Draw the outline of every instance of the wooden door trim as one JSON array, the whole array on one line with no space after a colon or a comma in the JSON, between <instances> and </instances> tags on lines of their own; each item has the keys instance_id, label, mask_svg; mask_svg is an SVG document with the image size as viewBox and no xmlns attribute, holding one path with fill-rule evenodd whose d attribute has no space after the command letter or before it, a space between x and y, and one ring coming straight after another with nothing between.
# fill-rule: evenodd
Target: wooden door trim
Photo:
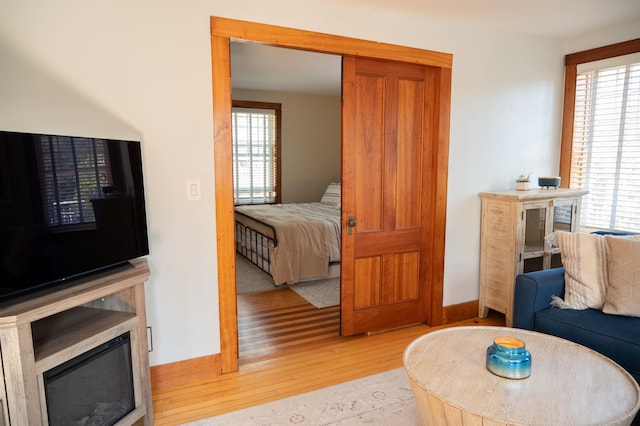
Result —
<instances>
[{"instance_id":1,"label":"wooden door trim","mask_svg":"<svg viewBox=\"0 0 640 426\"><path fill-rule=\"evenodd\" d=\"M216 17L211 17L211 35L225 37L232 39L260 42L274 46L285 47L316 52L342 55L366 57L412 63L445 68L451 68L453 58L451 54L359 39L290 28Z\"/></svg>"},{"instance_id":2,"label":"wooden door trim","mask_svg":"<svg viewBox=\"0 0 640 426\"><path fill-rule=\"evenodd\" d=\"M447 175L452 54L444 53L288 28L211 16L211 37L214 161L214 181L216 209L218 288L220 323L221 368L222 374L237 371L238 367L235 248L234 244L233 181L232 174L231 97L229 43L231 39L259 42L275 46L348 56L366 57L427 65L439 68L440 84L436 109L438 126L434 129L434 140L438 141L436 167L438 174L433 190L437 192L435 199L433 233L433 273L429 300L431 325L442 324L443 307L444 243L447 188Z\"/></svg>"},{"instance_id":3,"label":"wooden door trim","mask_svg":"<svg viewBox=\"0 0 640 426\"><path fill-rule=\"evenodd\" d=\"M432 140L436 142L437 153L434 157L435 165L434 185L432 189L435 193L433 211L434 221L432 231L433 266L431 270L432 274L432 285L429 302L431 325L441 325L444 321L443 303L444 269L446 230L446 216L447 208L449 143L450 125L451 93L452 69L442 67L436 73L436 86L439 90L434 101L435 115Z\"/></svg>"}]
</instances>

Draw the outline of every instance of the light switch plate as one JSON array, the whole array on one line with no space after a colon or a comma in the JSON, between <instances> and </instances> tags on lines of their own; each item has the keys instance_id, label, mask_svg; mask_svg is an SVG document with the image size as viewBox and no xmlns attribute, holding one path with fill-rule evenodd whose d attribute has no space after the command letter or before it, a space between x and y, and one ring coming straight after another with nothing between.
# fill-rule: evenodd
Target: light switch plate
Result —
<instances>
[{"instance_id":1,"label":"light switch plate","mask_svg":"<svg viewBox=\"0 0 640 426\"><path fill-rule=\"evenodd\" d=\"M187 197L188 201L197 201L201 200L201 184L200 180L194 179L187 181Z\"/></svg>"}]
</instances>

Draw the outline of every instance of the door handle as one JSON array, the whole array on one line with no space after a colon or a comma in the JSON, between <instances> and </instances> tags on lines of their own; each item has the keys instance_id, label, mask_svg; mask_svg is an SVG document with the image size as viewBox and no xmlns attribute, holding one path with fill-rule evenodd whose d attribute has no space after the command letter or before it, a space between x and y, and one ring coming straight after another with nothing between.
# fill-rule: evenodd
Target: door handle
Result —
<instances>
[{"instance_id":1,"label":"door handle","mask_svg":"<svg viewBox=\"0 0 640 426\"><path fill-rule=\"evenodd\" d=\"M351 216L348 216L347 223L347 227L348 235L351 235L352 233L352 228L354 228L357 224L357 222L355 218Z\"/></svg>"}]
</instances>

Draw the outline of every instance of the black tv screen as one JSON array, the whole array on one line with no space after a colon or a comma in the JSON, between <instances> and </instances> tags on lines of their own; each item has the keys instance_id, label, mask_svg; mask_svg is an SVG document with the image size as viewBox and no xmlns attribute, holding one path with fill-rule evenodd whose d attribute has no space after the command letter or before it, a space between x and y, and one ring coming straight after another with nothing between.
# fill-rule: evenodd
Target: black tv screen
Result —
<instances>
[{"instance_id":1,"label":"black tv screen","mask_svg":"<svg viewBox=\"0 0 640 426\"><path fill-rule=\"evenodd\" d=\"M124 264L129 260L149 254L140 142L130 141L0 131L0 303L5 301L112 267Z\"/></svg>"}]
</instances>

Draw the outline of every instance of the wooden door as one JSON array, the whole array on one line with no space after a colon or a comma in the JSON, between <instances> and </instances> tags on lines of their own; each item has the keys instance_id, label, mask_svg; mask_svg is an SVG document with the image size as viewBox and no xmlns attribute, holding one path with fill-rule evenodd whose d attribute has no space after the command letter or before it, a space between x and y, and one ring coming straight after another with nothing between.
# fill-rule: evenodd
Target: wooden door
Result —
<instances>
[{"instance_id":1,"label":"wooden door","mask_svg":"<svg viewBox=\"0 0 640 426\"><path fill-rule=\"evenodd\" d=\"M434 118L434 104L436 76L432 67L416 64L345 57L343 63L343 195L342 298L342 335L349 335L392 328L415 323L428 322L432 260L434 186L436 142L431 138Z\"/></svg>"}]
</instances>

